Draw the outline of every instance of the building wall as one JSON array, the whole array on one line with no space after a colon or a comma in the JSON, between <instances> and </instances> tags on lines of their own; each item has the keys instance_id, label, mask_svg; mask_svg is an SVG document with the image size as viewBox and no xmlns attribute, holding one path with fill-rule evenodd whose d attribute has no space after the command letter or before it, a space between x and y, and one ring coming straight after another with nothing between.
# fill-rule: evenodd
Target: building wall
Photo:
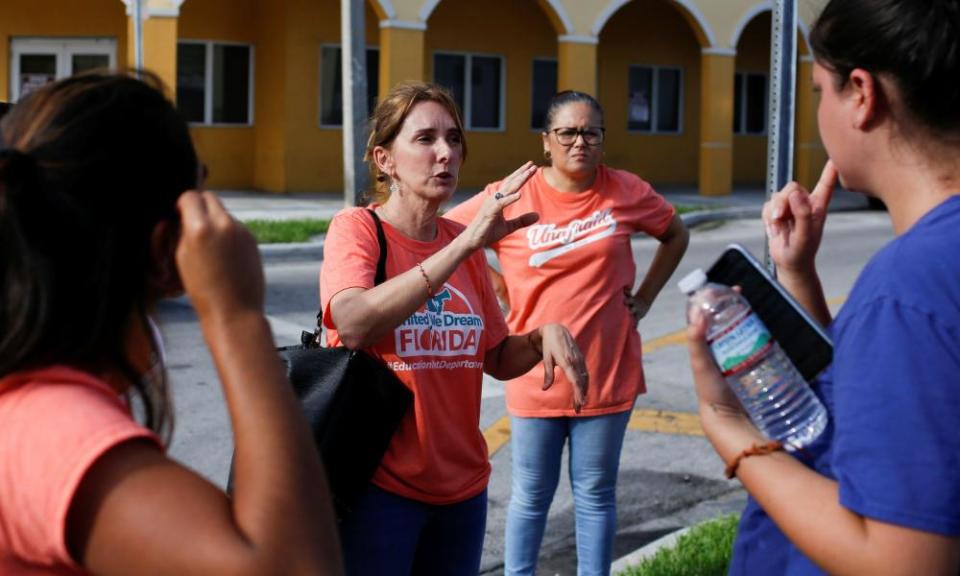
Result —
<instances>
[{"instance_id":1,"label":"building wall","mask_svg":"<svg viewBox=\"0 0 960 576\"><path fill-rule=\"evenodd\" d=\"M285 148L286 152L286 191L338 191L342 189L343 168L342 153L342 130L338 128L321 128L319 124L321 48L322 44L340 44L340 0L287 0L288 12L287 18L286 61L287 71ZM379 46L379 20L368 2L365 12L366 42L369 47Z\"/></svg>"},{"instance_id":2,"label":"building wall","mask_svg":"<svg viewBox=\"0 0 960 576\"><path fill-rule=\"evenodd\" d=\"M124 5L118 0L85 0L81 2L58 0L4 0L0 9L0 102L10 99L11 39L17 37L111 38L116 40L118 63L126 62L127 24Z\"/></svg>"},{"instance_id":3,"label":"building wall","mask_svg":"<svg viewBox=\"0 0 960 576\"><path fill-rule=\"evenodd\" d=\"M461 170L460 186L475 188L505 177L528 159L543 160L541 139L538 131L530 127L533 58L556 58L557 44L556 35L548 17L534 0L486 0L482 3L471 0L444 0L430 16L425 41L425 68L427 79L433 79L433 56L436 51L478 53L504 56L506 94L503 131L483 130L468 130L469 159Z\"/></svg>"},{"instance_id":4,"label":"building wall","mask_svg":"<svg viewBox=\"0 0 960 576\"><path fill-rule=\"evenodd\" d=\"M605 109L607 134L605 162L614 167L632 171L653 182L694 185L697 180L700 110L700 48L693 30L678 9L665 0L635 0L622 8L608 21L601 34L598 52L599 68L599 98ZM678 66L682 71L682 128L679 134L653 134L627 131L628 103L628 70L630 65Z\"/></svg>"},{"instance_id":5,"label":"building wall","mask_svg":"<svg viewBox=\"0 0 960 576\"><path fill-rule=\"evenodd\" d=\"M754 72L769 73L771 16L769 12L764 12L752 19L744 29L737 47L736 72ZM733 180L735 184L760 184L765 181L768 139L766 135L750 135L734 135Z\"/></svg>"},{"instance_id":6,"label":"building wall","mask_svg":"<svg viewBox=\"0 0 960 576\"><path fill-rule=\"evenodd\" d=\"M213 188L246 188L252 185L254 178L256 125L260 122L270 122L271 114L258 115L258 99L261 92L259 82L254 89L254 126L210 126L192 125L191 131L198 154L209 169L207 185ZM263 61L256 47L258 43L258 32L255 25L258 6L257 0L189 0L183 4L178 21L178 40L220 41L245 43L255 46L254 74L256 80L264 70L269 73L270 63Z\"/></svg>"},{"instance_id":7,"label":"building wall","mask_svg":"<svg viewBox=\"0 0 960 576\"><path fill-rule=\"evenodd\" d=\"M703 96L709 95L712 86L701 86L702 49L711 54L735 54L736 70L766 70L769 47L770 0L444 0L367 0L367 45L381 45L379 78L397 82L412 74L431 80L435 50L503 55L505 67L504 129L497 131L469 130L470 157L462 171L461 186L474 188L502 177L528 158L543 161L539 132L530 127L532 58L576 56L568 63L587 75L578 85L593 86L606 111L608 134L605 162L636 172L656 183L697 185ZM177 38L249 43L255 48L253 126L192 126L198 152L211 169L211 188L255 188L271 191L342 191L342 140L340 128L319 127L320 46L340 43L340 0L186 0L166 32L146 41L170 44L174 28ZM4 0L0 29L0 99L9 98L11 37L23 36L56 37L108 37L116 40L119 65L130 61L130 25L122 0ZM628 67L633 64L678 66L683 70L683 128L680 134L646 134L627 131ZM732 181L740 183L762 182L765 168L765 136L738 136L733 139ZM804 94L798 141L806 157L798 160L799 171L812 173L821 158L812 109L816 99ZM806 29L826 0L799 0L799 13ZM584 72L595 58L597 72ZM800 89L809 90L809 82L800 80ZM390 87L381 81L381 96ZM800 53L809 52L802 41Z\"/></svg>"}]
</instances>

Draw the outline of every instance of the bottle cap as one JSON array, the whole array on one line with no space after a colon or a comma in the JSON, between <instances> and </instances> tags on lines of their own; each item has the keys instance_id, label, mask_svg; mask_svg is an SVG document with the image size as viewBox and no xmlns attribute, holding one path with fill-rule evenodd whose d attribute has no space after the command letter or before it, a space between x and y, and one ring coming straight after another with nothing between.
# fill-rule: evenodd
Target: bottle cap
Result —
<instances>
[{"instance_id":1,"label":"bottle cap","mask_svg":"<svg viewBox=\"0 0 960 576\"><path fill-rule=\"evenodd\" d=\"M708 279L705 272L698 267L678 282L677 287L685 294L691 294L707 283Z\"/></svg>"}]
</instances>

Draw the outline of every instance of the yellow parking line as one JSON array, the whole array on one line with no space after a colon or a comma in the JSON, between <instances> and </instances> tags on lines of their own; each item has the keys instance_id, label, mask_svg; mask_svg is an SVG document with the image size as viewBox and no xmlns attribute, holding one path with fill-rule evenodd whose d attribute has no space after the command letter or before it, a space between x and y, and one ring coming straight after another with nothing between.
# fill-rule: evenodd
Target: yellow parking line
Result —
<instances>
[{"instance_id":1,"label":"yellow parking line","mask_svg":"<svg viewBox=\"0 0 960 576\"><path fill-rule=\"evenodd\" d=\"M703 436L703 431L698 416L691 413L656 410L635 410L631 415L628 425L628 429L667 434ZM497 421L483 432L488 448L489 457L491 458L509 441L511 436L510 421L508 416L504 416Z\"/></svg>"},{"instance_id":2,"label":"yellow parking line","mask_svg":"<svg viewBox=\"0 0 960 576\"><path fill-rule=\"evenodd\" d=\"M682 345L686 344L686 330L679 330L679 331L659 337L647 342L643 342L642 346L644 354L649 354L656 351L661 348L674 345Z\"/></svg>"},{"instance_id":3,"label":"yellow parking line","mask_svg":"<svg viewBox=\"0 0 960 576\"><path fill-rule=\"evenodd\" d=\"M628 429L669 434L700 436L704 435L698 416L692 413L655 410L634 410L628 423Z\"/></svg>"},{"instance_id":4,"label":"yellow parking line","mask_svg":"<svg viewBox=\"0 0 960 576\"><path fill-rule=\"evenodd\" d=\"M488 448L489 459L491 458L509 441L511 434L509 416L503 416L491 426L482 432Z\"/></svg>"}]
</instances>

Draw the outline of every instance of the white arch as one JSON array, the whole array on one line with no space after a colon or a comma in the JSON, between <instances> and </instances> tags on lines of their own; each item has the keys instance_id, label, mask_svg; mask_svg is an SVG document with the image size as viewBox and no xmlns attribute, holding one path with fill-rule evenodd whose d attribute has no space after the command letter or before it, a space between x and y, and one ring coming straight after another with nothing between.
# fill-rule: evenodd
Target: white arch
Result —
<instances>
[{"instance_id":1,"label":"white arch","mask_svg":"<svg viewBox=\"0 0 960 576\"><path fill-rule=\"evenodd\" d=\"M393 6L391 0L377 0L377 2L386 15L386 20L396 20L396 11Z\"/></svg>"},{"instance_id":2,"label":"white arch","mask_svg":"<svg viewBox=\"0 0 960 576\"><path fill-rule=\"evenodd\" d=\"M771 0L764 0L747 10L741 18L734 29L730 39L730 46L735 49L745 28L755 17L764 12L771 11L772 13L773 7ZM797 21L801 34L808 49L809 49L809 28L804 20L798 14Z\"/></svg>"},{"instance_id":3,"label":"white arch","mask_svg":"<svg viewBox=\"0 0 960 576\"><path fill-rule=\"evenodd\" d=\"M149 0L141 3L142 13L142 18L159 17L178 17L181 6L185 0L169 0L160 6L151 6ZM131 17L134 11L133 0L120 0L126 7L126 14Z\"/></svg>"},{"instance_id":4,"label":"white arch","mask_svg":"<svg viewBox=\"0 0 960 576\"><path fill-rule=\"evenodd\" d=\"M553 10L555 15L559 18L564 29L563 35L572 35L574 31L573 25L564 7L559 0L546 0L547 2Z\"/></svg>"},{"instance_id":5,"label":"white arch","mask_svg":"<svg viewBox=\"0 0 960 576\"><path fill-rule=\"evenodd\" d=\"M546 0L553 10L556 15L559 19L564 28L564 34L573 34L573 25L565 9L559 0ZM418 16L422 22L426 22L441 0L426 0L419 11Z\"/></svg>"},{"instance_id":6,"label":"white arch","mask_svg":"<svg viewBox=\"0 0 960 576\"><path fill-rule=\"evenodd\" d=\"M772 11L772 4L771 0L765 0L748 9L740 19L734 29L730 38L730 46L736 48L743 31L750 22L761 13Z\"/></svg>"},{"instance_id":7,"label":"white arch","mask_svg":"<svg viewBox=\"0 0 960 576\"><path fill-rule=\"evenodd\" d=\"M613 0L610 4L609 3L598 16L591 29L591 34L596 37L598 37L603 28L612 15L630 0Z\"/></svg>"},{"instance_id":8,"label":"white arch","mask_svg":"<svg viewBox=\"0 0 960 576\"><path fill-rule=\"evenodd\" d=\"M798 25L804 40L804 42L809 52L813 53L810 45L809 38L809 33L810 33L808 25L798 15Z\"/></svg>"},{"instance_id":9,"label":"white arch","mask_svg":"<svg viewBox=\"0 0 960 576\"><path fill-rule=\"evenodd\" d=\"M422 6L418 15L421 22L426 22L441 0L426 0Z\"/></svg>"},{"instance_id":10,"label":"white arch","mask_svg":"<svg viewBox=\"0 0 960 576\"><path fill-rule=\"evenodd\" d=\"M671 2L682 6L693 18L697 23L706 38L708 45L704 48L711 48L716 47L716 38L709 23L700 10L691 0L671 0ZM613 15L618 10L631 0L612 0L596 19L591 29L592 36L598 36L607 22Z\"/></svg>"}]
</instances>

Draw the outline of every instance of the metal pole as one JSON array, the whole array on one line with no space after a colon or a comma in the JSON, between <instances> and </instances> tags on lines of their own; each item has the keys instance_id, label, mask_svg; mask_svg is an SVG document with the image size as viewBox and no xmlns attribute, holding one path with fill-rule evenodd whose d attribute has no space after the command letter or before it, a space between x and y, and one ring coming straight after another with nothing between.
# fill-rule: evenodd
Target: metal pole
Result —
<instances>
[{"instance_id":1,"label":"metal pole","mask_svg":"<svg viewBox=\"0 0 960 576\"><path fill-rule=\"evenodd\" d=\"M766 191L768 199L793 179L797 58L797 9L795 0L775 0L772 16L769 100L768 161ZM765 235L764 250L764 264L775 277L775 266L770 258L768 242Z\"/></svg>"},{"instance_id":2,"label":"metal pole","mask_svg":"<svg viewBox=\"0 0 960 576\"><path fill-rule=\"evenodd\" d=\"M133 0L134 33L135 69L135 73L138 78L143 67L143 24L141 0Z\"/></svg>"},{"instance_id":3,"label":"metal pole","mask_svg":"<svg viewBox=\"0 0 960 576\"><path fill-rule=\"evenodd\" d=\"M368 174L363 158L367 137L367 97L365 27L364 18L365 0L341 0L341 31L342 35L341 54L343 121L342 125L344 168L344 201L346 206L358 206L363 204L363 195L367 188Z\"/></svg>"}]
</instances>

